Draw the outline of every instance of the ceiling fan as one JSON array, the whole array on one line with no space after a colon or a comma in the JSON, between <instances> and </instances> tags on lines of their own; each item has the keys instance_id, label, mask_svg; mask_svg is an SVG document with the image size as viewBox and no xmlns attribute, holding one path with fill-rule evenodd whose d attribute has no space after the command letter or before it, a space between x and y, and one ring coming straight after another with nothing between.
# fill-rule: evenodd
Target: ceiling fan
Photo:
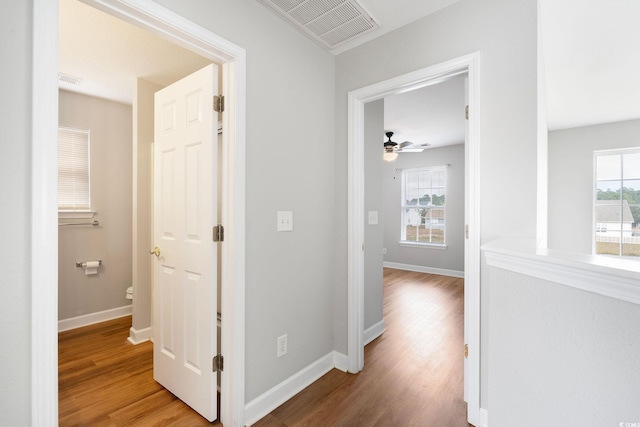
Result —
<instances>
[{"instance_id":1,"label":"ceiling fan","mask_svg":"<svg viewBox=\"0 0 640 427\"><path fill-rule=\"evenodd\" d=\"M390 161L397 159L397 153L404 152L422 152L426 147L431 145L427 143L423 144L415 144L409 141L405 141L399 144L391 140L392 135L393 136L394 132L389 131L384 134L387 136L388 140L383 143L385 152L384 157L385 160Z\"/></svg>"}]
</instances>

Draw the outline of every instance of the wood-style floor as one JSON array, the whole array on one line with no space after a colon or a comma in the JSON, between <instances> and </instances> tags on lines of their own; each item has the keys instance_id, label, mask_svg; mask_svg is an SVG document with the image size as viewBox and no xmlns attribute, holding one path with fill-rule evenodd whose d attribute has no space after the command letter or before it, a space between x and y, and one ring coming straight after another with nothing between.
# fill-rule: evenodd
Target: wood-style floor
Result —
<instances>
[{"instance_id":1,"label":"wood-style floor","mask_svg":"<svg viewBox=\"0 0 640 427\"><path fill-rule=\"evenodd\" d=\"M153 380L152 365L152 343L147 342L134 346L127 341L131 324L131 316L59 333L59 423L61 427L72 426L95 427L128 426L168 426L183 427L220 425L210 423Z\"/></svg>"},{"instance_id":2,"label":"wood-style floor","mask_svg":"<svg viewBox=\"0 0 640 427\"><path fill-rule=\"evenodd\" d=\"M385 333L365 347L365 368L357 376L334 369L258 422L253 427L337 426L351 427L358 426L395 427L409 426L424 427L448 427L469 426L466 420L466 405L463 399L463 325L464 290L463 279L428 274L409 272L384 268L384 299L383 314L386 326Z\"/></svg>"},{"instance_id":3,"label":"wood-style floor","mask_svg":"<svg viewBox=\"0 0 640 427\"><path fill-rule=\"evenodd\" d=\"M253 427L332 426L373 426L466 427L466 405L463 401L463 280L443 276L384 269L384 315L386 330L383 335L365 347L365 369L356 376L334 369L258 422ZM59 352L60 426L185 426L218 425L209 423L156 383L152 377L152 343L144 343L135 347L127 342L131 318L127 317L59 334Z\"/></svg>"}]
</instances>

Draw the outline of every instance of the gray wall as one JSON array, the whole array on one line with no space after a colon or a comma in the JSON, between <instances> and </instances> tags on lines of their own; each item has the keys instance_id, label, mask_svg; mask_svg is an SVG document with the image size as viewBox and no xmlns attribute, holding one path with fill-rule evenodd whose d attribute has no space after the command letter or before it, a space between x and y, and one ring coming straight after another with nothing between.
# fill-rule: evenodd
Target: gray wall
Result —
<instances>
[{"instance_id":1,"label":"gray wall","mask_svg":"<svg viewBox=\"0 0 640 427\"><path fill-rule=\"evenodd\" d=\"M638 305L491 267L490 272L490 288L491 309L489 317L490 335L489 425L493 427L524 426L614 426L638 422L639 415L640 369L640 335L637 330L640 319L640 309Z\"/></svg>"},{"instance_id":2,"label":"gray wall","mask_svg":"<svg viewBox=\"0 0 640 427\"><path fill-rule=\"evenodd\" d=\"M335 237L334 346L336 350L346 354L347 348L347 166L347 92L477 51L481 54L480 91L482 95L480 124L481 134L480 182L481 202L481 231L482 243L504 235L534 237L536 230L537 67L537 2L524 0L464 0L336 57L336 157L335 213L337 221ZM481 348L481 406L487 409L488 345ZM488 342L487 317L488 303L487 286L482 286L482 343ZM513 202L516 194L518 203Z\"/></svg>"},{"instance_id":3,"label":"gray wall","mask_svg":"<svg viewBox=\"0 0 640 427\"><path fill-rule=\"evenodd\" d=\"M384 135L384 99L365 104L365 122L364 137L365 143L364 154L365 176L365 200L364 204L365 224L364 283L364 330L368 329L383 320L383 257L382 253L385 211L386 206L383 199L383 180L384 160L382 160ZM368 217L368 211L378 211L378 225L369 225Z\"/></svg>"},{"instance_id":4,"label":"gray wall","mask_svg":"<svg viewBox=\"0 0 640 427\"><path fill-rule=\"evenodd\" d=\"M247 50L246 207L246 398L248 402L333 350L333 255L335 251L334 226L334 156L335 58L255 0L186 1L158 0L157 2ZM277 233L276 214L278 210L293 211L293 231ZM288 355L276 358L277 336L288 334Z\"/></svg>"},{"instance_id":5,"label":"gray wall","mask_svg":"<svg viewBox=\"0 0 640 427\"><path fill-rule=\"evenodd\" d=\"M4 244L0 245L0 263L3 272L0 305L0 338L11 348L0 352L0 382L3 386L0 395L0 411L4 423L8 425L30 425L31 421L31 294L31 179L31 123L32 15L32 2L19 2L4 6L0 18L0 50L5 58L10 58L10 66L0 67L0 85L3 98L12 102L1 102L0 111L4 126L0 126L0 141L2 152L0 156L0 193L2 197L2 208L0 212L0 238Z\"/></svg>"},{"instance_id":6,"label":"gray wall","mask_svg":"<svg viewBox=\"0 0 640 427\"><path fill-rule=\"evenodd\" d=\"M132 254L132 106L61 90L59 97L59 121L61 125L90 130L91 182L91 209L97 212L94 218L100 222L100 226L73 226L59 227L58 274L59 290L58 319L65 319L129 305L131 301L125 298L127 288L131 286ZM98 275L84 275L84 269L76 267L75 262L102 259L103 264L98 270ZM80 221L85 222L89 219L75 220L61 219L60 222Z\"/></svg>"},{"instance_id":7,"label":"gray wall","mask_svg":"<svg viewBox=\"0 0 640 427\"><path fill-rule=\"evenodd\" d=\"M157 0L177 12L247 49L247 263L246 381L248 401L331 350L347 353L346 282L347 143L346 92L478 50L481 54L481 152L482 242L504 235L534 235L536 204L536 2L521 0L463 0L446 9L334 58L253 0L185 1ZM532 425L566 424L599 425L638 421L627 410L636 408L637 391L628 386L638 383L637 338L629 326L640 322L635 309L607 298L557 288L544 282L497 273L487 277L484 267L482 302L482 406L489 409L491 426L514 425L525 419ZM4 276L0 320L3 342L11 342L11 351L0 353L2 393L0 411L7 425L29 425L31 420L31 166L32 2L14 2L0 14L1 50L11 58L11 67L0 70L2 93L13 101L0 107L7 124L1 131L0 183L4 209L0 210L0 238L9 243L0 248ZM275 211L294 210L294 233L275 233ZM289 333L289 355L276 360L276 336ZM301 153L314 162L300 162ZM486 309L491 297L491 317ZM583 414L593 414L593 424ZM618 416L611 422L609 410ZM598 414L605 404L610 408Z\"/></svg>"},{"instance_id":8,"label":"gray wall","mask_svg":"<svg viewBox=\"0 0 640 427\"><path fill-rule=\"evenodd\" d=\"M549 161L548 165L549 187L549 208L548 212L549 228L548 239L550 248L588 254L592 254L594 175L593 151L598 150L640 147L640 119L621 122L554 131L549 132Z\"/></svg>"},{"instance_id":9,"label":"gray wall","mask_svg":"<svg viewBox=\"0 0 640 427\"><path fill-rule=\"evenodd\" d=\"M384 170L384 204L387 208L384 220L384 247L388 250L383 261L428 268L432 268L464 272L464 234L465 192L465 144L459 144L440 148L427 149L421 153L412 153L400 154L395 162L387 164ZM447 173L446 209L445 214L447 248L445 250L436 248L400 246L401 216L400 206L402 190L402 172L395 169L406 169L433 166L440 166L448 164Z\"/></svg>"}]
</instances>

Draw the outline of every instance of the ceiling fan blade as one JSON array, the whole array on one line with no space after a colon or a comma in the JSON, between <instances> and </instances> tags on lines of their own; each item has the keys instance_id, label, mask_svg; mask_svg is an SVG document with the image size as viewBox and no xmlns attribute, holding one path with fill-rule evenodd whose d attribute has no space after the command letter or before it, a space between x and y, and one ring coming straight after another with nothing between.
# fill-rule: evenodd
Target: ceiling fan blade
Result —
<instances>
[{"instance_id":1,"label":"ceiling fan blade","mask_svg":"<svg viewBox=\"0 0 640 427\"><path fill-rule=\"evenodd\" d=\"M416 152L421 152L425 149L424 148L417 146L410 146L412 147L407 147L402 149L398 149L397 152L403 152L407 153Z\"/></svg>"},{"instance_id":2,"label":"ceiling fan blade","mask_svg":"<svg viewBox=\"0 0 640 427\"><path fill-rule=\"evenodd\" d=\"M415 145L411 142L409 141L405 141L399 144L399 146L400 149L410 146L411 146Z\"/></svg>"}]
</instances>

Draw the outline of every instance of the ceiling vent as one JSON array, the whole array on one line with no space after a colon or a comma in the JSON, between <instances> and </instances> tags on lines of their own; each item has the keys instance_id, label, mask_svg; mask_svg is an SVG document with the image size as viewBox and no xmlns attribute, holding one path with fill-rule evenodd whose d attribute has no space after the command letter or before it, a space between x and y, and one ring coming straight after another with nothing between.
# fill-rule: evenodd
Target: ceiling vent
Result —
<instances>
[{"instance_id":1,"label":"ceiling vent","mask_svg":"<svg viewBox=\"0 0 640 427\"><path fill-rule=\"evenodd\" d=\"M335 49L340 45L379 28L375 21L356 0L259 0L298 28L322 46L329 50Z\"/></svg>"},{"instance_id":2,"label":"ceiling vent","mask_svg":"<svg viewBox=\"0 0 640 427\"><path fill-rule=\"evenodd\" d=\"M59 72L58 74L58 78L60 82L69 84L74 85L79 85L81 84L83 80L82 78Z\"/></svg>"}]
</instances>

